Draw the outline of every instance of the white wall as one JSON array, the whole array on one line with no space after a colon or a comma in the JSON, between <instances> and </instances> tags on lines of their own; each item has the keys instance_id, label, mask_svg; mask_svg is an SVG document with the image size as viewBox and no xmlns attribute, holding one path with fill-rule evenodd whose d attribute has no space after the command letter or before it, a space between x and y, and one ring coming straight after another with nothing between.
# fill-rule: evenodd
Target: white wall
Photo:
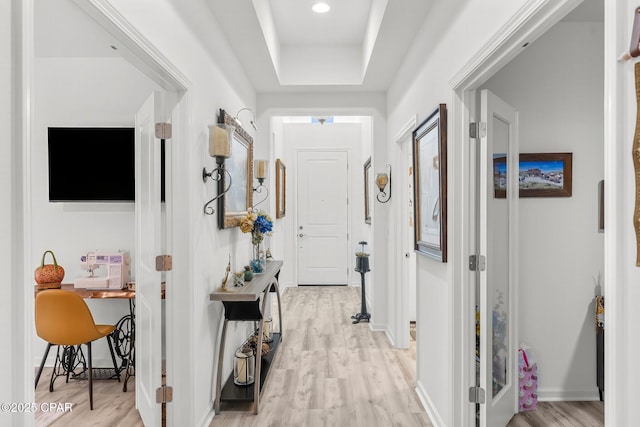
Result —
<instances>
[{"instance_id":1,"label":"white wall","mask_svg":"<svg viewBox=\"0 0 640 427\"><path fill-rule=\"evenodd\" d=\"M152 91L159 87L130 64L121 58L39 58L35 64L34 95L34 118L30 161L31 179L31 200L33 212L30 225L32 231L30 264L34 269L40 264L42 254L47 250L53 251L59 264L65 268L64 283L73 283L74 279L88 274L80 268L79 256L91 250L102 250L107 251L130 250L133 265L135 261L134 203L50 203L48 195L48 168L47 131L49 127L133 127L135 113ZM124 300L93 301L88 299L88 304L97 323L113 324L129 311L128 302ZM95 366L111 366L111 360L105 340L96 344L94 354ZM34 331L34 342L33 346L34 366L38 365L46 346L45 342L36 336ZM112 171L96 170L96 174L119 173L115 164ZM96 159L84 158L80 152L78 161L91 162ZM52 365L55 356L52 351L48 359ZM47 263L51 263L52 259L48 254ZM136 272L132 269L132 281ZM78 176L78 179L92 179Z\"/></svg>"},{"instance_id":2,"label":"white wall","mask_svg":"<svg viewBox=\"0 0 640 427\"><path fill-rule=\"evenodd\" d=\"M604 36L602 23L562 22L553 27L483 85L519 111L520 153L557 152L573 152L573 192L571 198L521 198L519 202L519 264L518 303L520 341L531 346L540 373L538 395L541 400L582 400L597 399L594 315L594 296L603 292L601 287L595 288L604 268L604 234L598 232L598 182L604 178L603 149L603 52Z\"/></svg>"}]
</instances>

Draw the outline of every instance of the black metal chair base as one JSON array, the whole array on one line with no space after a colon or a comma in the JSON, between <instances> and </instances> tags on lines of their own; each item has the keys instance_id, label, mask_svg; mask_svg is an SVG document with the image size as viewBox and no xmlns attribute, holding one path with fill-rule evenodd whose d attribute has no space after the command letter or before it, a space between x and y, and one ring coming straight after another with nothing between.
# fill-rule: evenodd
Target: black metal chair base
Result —
<instances>
[{"instance_id":1,"label":"black metal chair base","mask_svg":"<svg viewBox=\"0 0 640 427\"><path fill-rule=\"evenodd\" d=\"M358 313L350 317L353 319L355 319L351 322L354 324L364 321L369 322L370 320L370 314L365 312L366 313Z\"/></svg>"}]
</instances>

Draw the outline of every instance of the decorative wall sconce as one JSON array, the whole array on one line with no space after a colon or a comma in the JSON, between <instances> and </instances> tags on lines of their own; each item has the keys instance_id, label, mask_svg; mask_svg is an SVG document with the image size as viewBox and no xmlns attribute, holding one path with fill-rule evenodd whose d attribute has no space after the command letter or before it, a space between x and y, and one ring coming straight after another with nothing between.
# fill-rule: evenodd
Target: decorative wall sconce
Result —
<instances>
[{"instance_id":1,"label":"decorative wall sconce","mask_svg":"<svg viewBox=\"0 0 640 427\"><path fill-rule=\"evenodd\" d=\"M252 120L250 120L250 123L254 130L257 131L257 127L255 123L256 119L254 111L247 107L240 109L236 114L234 118L234 119L238 124L241 128L242 124L238 118L239 114L243 111L247 111L251 112L252 116Z\"/></svg>"},{"instance_id":2,"label":"decorative wall sconce","mask_svg":"<svg viewBox=\"0 0 640 427\"><path fill-rule=\"evenodd\" d=\"M267 173L268 164L266 160L255 160L253 165L254 167L254 174L259 183L257 187L253 188L253 191L260 194L264 191L265 195L259 202L254 202L254 207L263 202L267 199L269 193L268 189L264 184L264 180L266 179Z\"/></svg>"},{"instance_id":3,"label":"decorative wall sconce","mask_svg":"<svg viewBox=\"0 0 640 427\"><path fill-rule=\"evenodd\" d=\"M391 165L386 163L386 167L388 171L387 173L378 173L376 176L376 184L380 191L376 197L378 201L382 203L386 203L390 200L391 196ZM385 191L387 184L389 187L388 196Z\"/></svg>"},{"instance_id":4,"label":"decorative wall sconce","mask_svg":"<svg viewBox=\"0 0 640 427\"><path fill-rule=\"evenodd\" d=\"M223 177L224 173L227 173L229 181L226 189L205 204L203 210L205 214L212 215L215 211L210 205L229 191L232 183L231 175L225 168L225 159L231 157L231 143L235 129L235 126L223 124L209 125L209 155L216 158L217 167L209 172L203 166L202 175L203 182L207 183L207 179L211 179L215 181L220 181Z\"/></svg>"}]
</instances>

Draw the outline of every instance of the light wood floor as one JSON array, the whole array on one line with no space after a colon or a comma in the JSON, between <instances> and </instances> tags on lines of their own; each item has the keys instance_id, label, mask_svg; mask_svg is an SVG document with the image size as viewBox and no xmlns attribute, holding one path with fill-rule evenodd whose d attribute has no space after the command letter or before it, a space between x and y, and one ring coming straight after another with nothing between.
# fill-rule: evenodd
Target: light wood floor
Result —
<instances>
[{"instance_id":1,"label":"light wood floor","mask_svg":"<svg viewBox=\"0 0 640 427\"><path fill-rule=\"evenodd\" d=\"M228 407L214 418L211 427L278 426L312 427L319 426L432 426L415 393L415 350L398 350L391 348L383 332L372 332L367 323L352 324L350 316L359 311L359 288L335 287L301 287L287 289L283 296L283 340L263 392L259 415L238 411Z\"/></svg>"},{"instance_id":2,"label":"light wood floor","mask_svg":"<svg viewBox=\"0 0 640 427\"><path fill-rule=\"evenodd\" d=\"M359 287L300 287L288 289L282 294L284 337L261 399L260 412L257 416L251 411L239 411L243 407L224 405L220 414L216 415L209 427L290 426L303 427L326 426L345 427L432 426L415 393L416 360L414 340L408 350L391 349L383 332L372 332L366 323L352 325L350 316L359 311L360 299ZM49 370L44 370L36 393L37 404L46 402L73 403L72 412L52 413L36 412L36 426L98 426L131 427L144 426L135 407L135 378L130 379L128 392L123 393L121 384L116 381L94 380L94 411L89 411L87 381L71 381L67 385L62 378L58 378L53 394L48 391ZM599 427L604 425L603 404L599 402L540 402L537 410L516 415L508 427Z\"/></svg>"},{"instance_id":3,"label":"light wood floor","mask_svg":"<svg viewBox=\"0 0 640 427\"><path fill-rule=\"evenodd\" d=\"M512 418L507 427L600 427L604 426L604 402L538 402L536 410L519 413Z\"/></svg>"},{"instance_id":4,"label":"light wood floor","mask_svg":"<svg viewBox=\"0 0 640 427\"><path fill-rule=\"evenodd\" d=\"M127 392L122 392L122 384L115 380L93 380L93 387L94 409L90 411L88 385L86 380L71 380L65 384L65 377L58 377L54 384L54 391L49 393L49 382L51 375L51 369L44 368L35 395L38 409L43 404L61 404L60 411L47 411L37 410L35 426L76 427L99 426L122 427L142 427L143 424L138 412L135 408L135 376L129 379ZM64 404L71 404L71 411L65 411ZM53 346L52 353L56 350Z\"/></svg>"}]
</instances>

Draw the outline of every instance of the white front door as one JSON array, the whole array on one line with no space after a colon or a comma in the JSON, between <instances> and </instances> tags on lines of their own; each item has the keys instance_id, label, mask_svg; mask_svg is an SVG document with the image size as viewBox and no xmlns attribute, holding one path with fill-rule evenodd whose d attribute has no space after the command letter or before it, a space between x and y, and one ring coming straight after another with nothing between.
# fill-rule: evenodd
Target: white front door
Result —
<instances>
[{"instance_id":1,"label":"white front door","mask_svg":"<svg viewBox=\"0 0 640 427\"><path fill-rule=\"evenodd\" d=\"M348 186L347 151L299 151L297 161L297 207L298 285L346 285L348 281L348 219Z\"/></svg>"},{"instance_id":2,"label":"white front door","mask_svg":"<svg viewBox=\"0 0 640 427\"><path fill-rule=\"evenodd\" d=\"M517 238L518 168L519 151L518 142L518 115L516 110L487 90L482 90L481 95L481 122L486 124L486 136L481 137L479 148L478 176L479 210L479 254L486 256L486 267L478 272L479 284L479 320L480 324L479 359L480 386L484 391L486 402L480 405L480 427L504 427L517 411L517 396L518 390L517 367L516 314L515 295L517 275Z\"/></svg>"},{"instance_id":3,"label":"white front door","mask_svg":"<svg viewBox=\"0 0 640 427\"><path fill-rule=\"evenodd\" d=\"M160 140L155 138L155 124L161 116L161 93L153 92L136 114L135 121L136 130L135 139L136 178L135 183L135 279L136 283L135 336L135 360L136 404L145 426L161 426L161 405L156 402L156 391L161 385L162 376L161 359L161 273L156 271L155 258L160 254L161 242L161 195Z\"/></svg>"}]
</instances>

